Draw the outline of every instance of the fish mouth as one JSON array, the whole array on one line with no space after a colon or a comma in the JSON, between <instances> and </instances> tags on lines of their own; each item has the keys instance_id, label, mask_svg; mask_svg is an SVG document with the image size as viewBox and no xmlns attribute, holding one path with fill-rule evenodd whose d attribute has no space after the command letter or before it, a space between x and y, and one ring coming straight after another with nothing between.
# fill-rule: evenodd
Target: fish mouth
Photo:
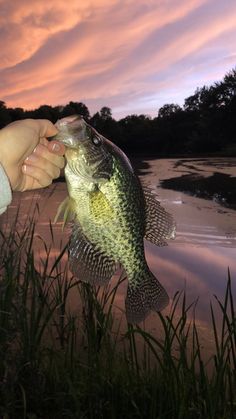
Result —
<instances>
[{"instance_id":1,"label":"fish mouth","mask_svg":"<svg viewBox=\"0 0 236 419\"><path fill-rule=\"evenodd\" d=\"M78 115L71 115L71 116L60 119L55 123L55 127L57 128L58 132L57 134L50 138L50 140L55 140L60 142L69 148L73 148L74 149L78 147L86 138L86 124L82 116Z\"/></svg>"}]
</instances>

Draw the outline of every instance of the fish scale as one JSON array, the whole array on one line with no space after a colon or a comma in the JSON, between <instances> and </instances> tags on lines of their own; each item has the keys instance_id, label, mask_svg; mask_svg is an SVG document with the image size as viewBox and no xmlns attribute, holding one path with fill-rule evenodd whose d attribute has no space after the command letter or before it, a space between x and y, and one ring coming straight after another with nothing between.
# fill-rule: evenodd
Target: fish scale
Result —
<instances>
[{"instance_id":1,"label":"fish scale","mask_svg":"<svg viewBox=\"0 0 236 419\"><path fill-rule=\"evenodd\" d=\"M92 243L97 243L102 251L104 251L110 256L119 261L127 272L132 271L141 263L145 264L143 244L144 218L143 216L140 223L140 214L142 207L138 207L136 202L137 200L135 195L140 192L139 188L133 186L130 191L130 201L129 203L123 199L123 195L126 185L130 187L130 179L122 173L122 168L119 162L114 162L114 172L109 182L100 186L97 192L95 191L85 194L77 189L71 191L71 196L81 204L76 211L78 222L82 217L84 221L84 233ZM129 252L124 252L125 245L129 250ZM104 219L106 222L106 229L104 229ZM110 202L104 197L109 196L109 201ZM133 201L136 205L131 205ZM94 212L94 207L98 208Z\"/></svg>"},{"instance_id":2,"label":"fish scale","mask_svg":"<svg viewBox=\"0 0 236 419\"><path fill-rule=\"evenodd\" d=\"M164 244L166 238L174 238L175 226L173 219L160 205L151 192L143 188L128 159L119 148L99 134L80 117L76 117L72 120L58 120L57 125L59 132L55 138L66 145L66 163L65 173L68 189L69 197L62 208L66 207L66 214L70 213L73 218L73 226L69 249L70 268L74 275L87 282L100 285L106 283L112 276L117 268L117 264L122 265L126 272L128 281L128 287L125 303L127 320L131 323L138 323L144 320L151 310L157 311L161 310L167 305L169 300L166 291L150 270L145 259L144 246L144 237L160 245Z\"/></svg>"}]
</instances>

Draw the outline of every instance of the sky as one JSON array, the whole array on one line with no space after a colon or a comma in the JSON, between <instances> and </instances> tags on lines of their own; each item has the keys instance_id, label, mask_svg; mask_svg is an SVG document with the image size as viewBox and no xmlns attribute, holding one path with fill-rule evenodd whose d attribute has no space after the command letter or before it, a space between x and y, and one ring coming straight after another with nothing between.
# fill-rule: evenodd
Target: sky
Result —
<instances>
[{"instance_id":1,"label":"sky","mask_svg":"<svg viewBox=\"0 0 236 419\"><path fill-rule=\"evenodd\" d=\"M236 0L72 0L68 2L64 0L0 0L0 37L1 41L0 58L0 100L4 101L8 107L21 107L25 109L33 109L45 104L53 106L66 104L70 101L84 102L92 115L104 106L110 107L114 118L118 119L131 114L145 114L152 117L157 115L160 107L168 103L176 103L182 106L185 98L193 94L197 87L211 84L222 79L226 73L236 66Z\"/></svg>"}]
</instances>

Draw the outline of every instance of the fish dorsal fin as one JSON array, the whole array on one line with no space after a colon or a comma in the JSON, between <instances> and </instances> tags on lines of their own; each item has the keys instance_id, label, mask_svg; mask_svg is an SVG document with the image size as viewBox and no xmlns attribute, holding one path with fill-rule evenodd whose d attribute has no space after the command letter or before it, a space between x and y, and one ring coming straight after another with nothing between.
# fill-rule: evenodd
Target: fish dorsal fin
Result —
<instances>
[{"instance_id":1,"label":"fish dorsal fin","mask_svg":"<svg viewBox=\"0 0 236 419\"><path fill-rule=\"evenodd\" d=\"M168 213L161 205L154 194L146 185L143 189L145 199L146 207L146 216L145 239L159 246L167 245L166 239L175 239L176 226L175 222L171 214Z\"/></svg>"},{"instance_id":2,"label":"fish dorsal fin","mask_svg":"<svg viewBox=\"0 0 236 419\"><path fill-rule=\"evenodd\" d=\"M68 196L62 201L57 210L57 211L56 215L54 219L54 223L56 223L62 215L63 217L63 229L67 222L73 219L74 217L73 200Z\"/></svg>"},{"instance_id":3,"label":"fish dorsal fin","mask_svg":"<svg viewBox=\"0 0 236 419\"><path fill-rule=\"evenodd\" d=\"M107 220L113 217L114 213L114 211L107 198L103 192L99 189L96 190L91 192L90 195L90 209L91 213L96 219Z\"/></svg>"},{"instance_id":4,"label":"fish dorsal fin","mask_svg":"<svg viewBox=\"0 0 236 419\"><path fill-rule=\"evenodd\" d=\"M96 285L103 285L110 280L112 276L117 269L117 265L115 261L104 253L95 245L89 241L83 232L77 221L73 228L71 239L70 238L69 253L70 269L74 276L78 277L81 280Z\"/></svg>"}]
</instances>

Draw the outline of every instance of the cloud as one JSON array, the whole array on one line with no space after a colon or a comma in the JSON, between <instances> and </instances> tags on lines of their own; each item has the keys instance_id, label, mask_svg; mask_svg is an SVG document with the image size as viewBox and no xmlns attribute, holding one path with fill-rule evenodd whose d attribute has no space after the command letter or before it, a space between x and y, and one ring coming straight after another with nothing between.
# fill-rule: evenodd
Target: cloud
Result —
<instances>
[{"instance_id":1,"label":"cloud","mask_svg":"<svg viewBox=\"0 0 236 419\"><path fill-rule=\"evenodd\" d=\"M71 0L69 7L67 3L61 0L47 2L43 0L35 1L33 7L30 2L24 0L19 2L5 2L1 9L1 17L0 21L1 27L1 36L4 40L4 48L1 48L0 56L1 68L12 66L30 58L44 43L50 37L59 32L69 30L85 17L89 11L88 1L80 2L75 0Z\"/></svg>"},{"instance_id":2,"label":"cloud","mask_svg":"<svg viewBox=\"0 0 236 419\"><path fill-rule=\"evenodd\" d=\"M196 86L224 74L226 68L230 69L235 54L236 4L231 0L227 4L210 0L167 1L161 0L140 1L126 0L121 5L118 0L71 1L69 7L63 0L47 2L40 0L34 3L34 7L24 0L18 3L4 4L1 25L1 37L4 41L0 61L1 99L6 101L8 105L30 108L47 103L53 105L66 103L70 100L82 100L94 111L100 106L107 105L115 108L118 114L127 111L134 113L136 109L143 113L170 101L183 99L183 90L192 93Z\"/></svg>"}]
</instances>

